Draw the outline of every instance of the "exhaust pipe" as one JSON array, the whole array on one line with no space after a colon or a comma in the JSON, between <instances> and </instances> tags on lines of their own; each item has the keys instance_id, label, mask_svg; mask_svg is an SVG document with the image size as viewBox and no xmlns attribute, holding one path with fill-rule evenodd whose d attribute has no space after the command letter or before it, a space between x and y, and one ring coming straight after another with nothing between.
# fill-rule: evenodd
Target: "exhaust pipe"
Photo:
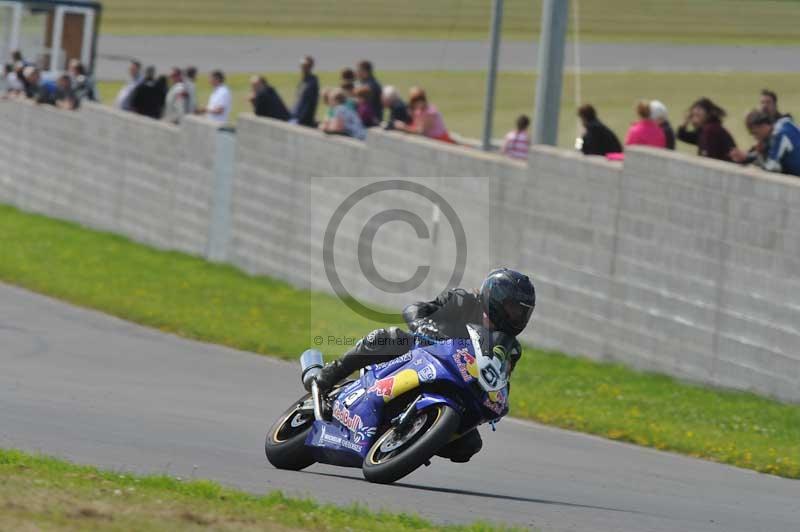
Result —
<instances>
[{"instance_id":1,"label":"exhaust pipe","mask_svg":"<svg viewBox=\"0 0 800 532\"><path fill-rule=\"evenodd\" d=\"M302 353L300 358L301 372L301 380L306 391L311 391L312 385L315 379L319 374L324 364L323 356L321 352L313 349L309 349Z\"/></svg>"}]
</instances>

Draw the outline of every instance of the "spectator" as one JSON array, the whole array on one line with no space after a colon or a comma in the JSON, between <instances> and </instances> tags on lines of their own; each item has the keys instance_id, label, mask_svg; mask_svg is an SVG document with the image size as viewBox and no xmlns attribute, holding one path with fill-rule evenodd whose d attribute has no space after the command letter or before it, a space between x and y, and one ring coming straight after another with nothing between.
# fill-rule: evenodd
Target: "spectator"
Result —
<instances>
[{"instance_id":1,"label":"spectator","mask_svg":"<svg viewBox=\"0 0 800 532\"><path fill-rule=\"evenodd\" d=\"M340 84L340 88L344 93L348 103L355 111L357 108L356 98L355 91L355 83L348 81L344 81Z\"/></svg>"},{"instance_id":2,"label":"spectator","mask_svg":"<svg viewBox=\"0 0 800 532\"><path fill-rule=\"evenodd\" d=\"M56 88L55 83L50 81L42 80L40 70L33 66L29 65L24 67L23 72L23 79L25 95L27 98L42 104L54 104Z\"/></svg>"},{"instance_id":3,"label":"spectator","mask_svg":"<svg viewBox=\"0 0 800 532\"><path fill-rule=\"evenodd\" d=\"M651 117L659 126L665 134L666 142L666 148L670 150L675 150L676 144L676 140L675 133L668 119L668 111L665 105L661 102L657 100L652 100L650 103L650 109Z\"/></svg>"},{"instance_id":4,"label":"spectator","mask_svg":"<svg viewBox=\"0 0 800 532\"><path fill-rule=\"evenodd\" d=\"M767 114L773 122L777 122L779 119L787 117L791 119L793 117L789 114L784 114L779 111L777 105L778 98L776 93L768 89L764 89L761 91L760 102L760 110Z\"/></svg>"},{"instance_id":5,"label":"spectator","mask_svg":"<svg viewBox=\"0 0 800 532\"><path fill-rule=\"evenodd\" d=\"M254 114L258 116L271 118L286 121L290 120L290 114L284 103L275 89L267 81L264 77L253 76L250 81L252 89L250 99L253 109Z\"/></svg>"},{"instance_id":6,"label":"spectator","mask_svg":"<svg viewBox=\"0 0 800 532\"><path fill-rule=\"evenodd\" d=\"M9 63L4 66L3 81L3 91L4 95L14 96L24 92L24 84L18 77L13 64Z\"/></svg>"},{"instance_id":7,"label":"spectator","mask_svg":"<svg viewBox=\"0 0 800 532\"><path fill-rule=\"evenodd\" d=\"M332 116L321 124L321 128L325 133L334 134L338 134L356 138L360 140L364 140L366 136L366 131L357 113L351 107L346 104L346 97L344 93L341 89L335 89L329 93L329 100L333 107Z\"/></svg>"},{"instance_id":8,"label":"spectator","mask_svg":"<svg viewBox=\"0 0 800 532\"><path fill-rule=\"evenodd\" d=\"M230 90L225 84L225 77L223 72L219 70L215 70L209 76L209 81L213 89L205 108L198 109L198 112L205 114L206 118L217 122L221 125L227 124L232 105L232 96Z\"/></svg>"},{"instance_id":9,"label":"spectator","mask_svg":"<svg viewBox=\"0 0 800 532\"><path fill-rule=\"evenodd\" d=\"M327 108L325 120L326 121L332 118L334 113L334 105L332 101L331 97L333 93L336 89L329 87L327 87L322 90L321 95L321 99Z\"/></svg>"},{"instance_id":10,"label":"spectator","mask_svg":"<svg viewBox=\"0 0 800 532\"><path fill-rule=\"evenodd\" d=\"M69 63L68 71L71 82L71 87L78 101L85 99L93 101L97 101L94 84L86 72L84 65L78 59L72 59Z\"/></svg>"},{"instance_id":11,"label":"spectator","mask_svg":"<svg viewBox=\"0 0 800 532\"><path fill-rule=\"evenodd\" d=\"M66 110L74 110L78 108L80 101L72 87L72 78L67 74L63 74L58 78L56 91L54 95L53 102L58 108Z\"/></svg>"},{"instance_id":12,"label":"spectator","mask_svg":"<svg viewBox=\"0 0 800 532\"><path fill-rule=\"evenodd\" d=\"M394 86L384 86L382 93L382 102L383 106L389 109L389 115L388 119L384 124L385 129L390 130L395 128L395 123L399 121L407 125L411 123L412 119L409 113L406 105L402 100Z\"/></svg>"},{"instance_id":13,"label":"spectator","mask_svg":"<svg viewBox=\"0 0 800 532\"><path fill-rule=\"evenodd\" d=\"M625 145L643 145L661 148L666 148L666 137L664 133L657 123L651 119L649 101L642 100L636 105L636 110L639 120L632 124L627 133L625 140Z\"/></svg>"},{"instance_id":14,"label":"spectator","mask_svg":"<svg viewBox=\"0 0 800 532\"><path fill-rule=\"evenodd\" d=\"M9 76L10 90L15 90L15 93L21 97L26 97L27 83L25 79L24 72L25 67L23 63L17 62L13 64L12 75Z\"/></svg>"},{"instance_id":15,"label":"spectator","mask_svg":"<svg viewBox=\"0 0 800 532\"><path fill-rule=\"evenodd\" d=\"M167 92L164 107L164 120L174 124L179 124L183 117L189 113L189 94L183 79L183 74L179 68L173 67L170 72L170 79L171 85Z\"/></svg>"},{"instance_id":16,"label":"spectator","mask_svg":"<svg viewBox=\"0 0 800 532\"><path fill-rule=\"evenodd\" d=\"M610 153L618 153L622 152L622 146L616 135L604 124L598 118L595 108L590 104L585 104L578 109L578 115L581 120L585 132L582 138L581 146L581 150L584 155L596 155L605 156Z\"/></svg>"},{"instance_id":17,"label":"spectator","mask_svg":"<svg viewBox=\"0 0 800 532\"><path fill-rule=\"evenodd\" d=\"M355 86L356 79L356 75L352 68L346 67L340 71L340 86L347 83L351 83Z\"/></svg>"},{"instance_id":18,"label":"spectator","mask_svg":"<svg viewBox=\"0 0 800 532\"><path fill-rule=\"evenodd\" d=\"M372 112L378 123L383 120L382 87L374 76L373 67L372 62L365 60L361 60L357 66L357 74L359 85L369 87L370 91L369 104L371 108Z\"/></svg>"},{"instance_id":19,"label":"spectator","mask_svg":"<svg viewBox=\"0 0 800 532\"><path fill-rule=\"evenodd\" d=\"M190 66L185 69L183 78L183 82L188 95L188 114L194 114L197 109L196 86L197 67Z\"/></svg>"},{"instance_id":20,"label":"spectator","mask_svg":"<svg viewBox=\"0 0 800 532\"><path fill-rule=\"evenodd\" d=\"M24 67L29 66L34 66L33 64L25 60L22 53L20 49L16 49L11 52L11 62L15 65L19 63Z\"/></svg>"},{"instance_id":21,"label":"spectator","mask_svg":"<svg viewBox=\"0 0 800 532\"><path fill-rule=\"evenodd\" d=\"M148 66L145 70L145 74L141 83L135 88L131 98L131 109L138 114L159 120L162 116L166 97L166 84L165 79L163 82L156 78L156 70L154 66Z\"/></svg>"},{"instance_id":22,"label":"spectator","mask_svg":"<svg viewBox=\"0 0 800 532\"><path fill-rule=\"evenodd\" d=\"M530 148L530 137L528 131L530 120L528 116L524 115L520 115L517 119L516 124L516 129L506 134L502 148L502 153L513 158L527 161Z\"/></svg>"},{"instance_id":23,"label":"spectator","mask_svg":"<svg viewBox=\"0 0 800 532\"><path fill-rule=\"evenodd\" d=\"M785 116L773 122L771 116L762 110L753 110L746 116L746 125L752 136L757 140L760 145L768 146L765 155L757 157L756 164L768 171L800 176L800 129L789 117ZM730 158L737 162L744 162L749 155L743 151L735 148L730 152Z\"/></svg>"},{"instance_id":24,"label":"spectator","mask_svg":"<svg viewBox=\"0 0 800 532\"><path fill-rule=\"evenodd\" d=\"M314 65L314 59L310 56L305 56L300 62L302 78L297 88L297 97L296 102L292 111L292 121L304 126L311 127L315 127L316 123L315 118L317 105L319 97L319 84L318 79L312 72Z\"/></svg>"},{"instance_id":25,"label":"spectator","mask_svg":"<svg viewBox=\"0 0 800 532\"><path fill-rule=\"evenodd\" d=\"M722 122L726 115L725 111L710 100L704 97L693 103L688 112L685 121L678 129L677 137L681 141L698 146L698 155L704 157L727 161L731 161L731 150L737 147L729 132L723 127ZM693 129L688 128L690 122Z\"/></svg>"},{"instance_id":26,"label":"spectator","mask_svg":"<svg viewBox=\"0 0 800 532\"><path fill-rule=\"evenodd\" d=\"M379 122L373 110L371 103L371 88L365 85L361 85L355 90L356 104L356 110L365 128L375 127Z\"/></svg>"},{"instance_id":27,"label":"spectator","mask_svg":"<svg viewBox=\"0 0 800 532\"><path fill-rule=\"evenodd\" d=\"M445 142L454 143L446 127L442 116L435 106L429 103L424 90L418 87L414 87L410 90L409 105L411 111L412 123L406 124L401 121L395 121L395 128L410 133L417 134Z\"/></svg>"},{"instance_id":28,"label":"spectator","mask_svg":"<svg viewBox=\"0 0 800 532\"><path fill-rule=\"evenodd\" d=\"M116 98L115 103L117 108L127 111L132 111L132 99L134 91L142 81L143 79L141 75L141 63L135 60L131 60L128 71L130 79L128 83L120 90Z\"/></svg>"}]
</instances>

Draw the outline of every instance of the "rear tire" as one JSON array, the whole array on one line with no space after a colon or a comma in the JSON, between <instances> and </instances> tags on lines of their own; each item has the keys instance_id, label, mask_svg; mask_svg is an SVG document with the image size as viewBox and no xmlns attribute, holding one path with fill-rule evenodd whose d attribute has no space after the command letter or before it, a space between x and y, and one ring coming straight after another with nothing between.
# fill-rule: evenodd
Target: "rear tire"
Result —
<instances>
[{"instance_id":1,"label":"rear tire","mask_svg":"<svg viewBox=\"0 0 800 532\"><path fill-rule=\"evenodd\" d=\"M376 483L389 484L406 476L430 460L440 448L447 444L460 425L460 416L451 406L440 403L415 413L416 418L412 422L410 429L398 437L394 427L390 428L378 438L368 452L363 464L362 470L366 480Z\"/></svg>"},{"instance_id":2,"label":"rear tire","mask_svg":"<svg viewBox=\"0 0 800 532\"><path fill-rule=\"evenodd\" d=\"M312 413L301 412L298 406L310 400L310 394L306 394L283 413L266 434L265 451L268 461L276 468L296 471L301 470L315 463L311 449L305 445L306 438L313 425L314 417Z\"/></svg>"}]
</instances>

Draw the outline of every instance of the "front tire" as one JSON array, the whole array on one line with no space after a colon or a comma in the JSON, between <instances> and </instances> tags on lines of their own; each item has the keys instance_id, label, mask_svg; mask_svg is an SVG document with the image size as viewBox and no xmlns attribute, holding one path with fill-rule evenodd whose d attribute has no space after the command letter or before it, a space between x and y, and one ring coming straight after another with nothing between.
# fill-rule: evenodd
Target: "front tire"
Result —
<instances>
[{"instance_id":1,"label":"front tire","mask_svg":"<svg viewBox=\"0 0 800 532\"><path fill-rule=\"evenodd\" d=\"M301 470L315 463L311 450L305 444L306 437L311 429L314 421L313 413L309 413L307 409L301 409L301 405L310 404L311 398L310 394L306 394L283 413L266 434L265 451L268 461L276 468L296 471Z\"/></svg>"},{"instance_id":2,"label":"front tire","mask_svg":"<svg viewBox=\"0 0 800 532\"><path fill-rule=\"evenodd\" d=\"M415 418L409 422L411 427L399 434L394 427L390 428L377 439L370 449L364 461L362 469L365 479L373 483L389 484L406 476L430 460L440 448L447 444L460 425L460 416L451 406L440 403L413 414Z\"/></svg>"}]
</instances>

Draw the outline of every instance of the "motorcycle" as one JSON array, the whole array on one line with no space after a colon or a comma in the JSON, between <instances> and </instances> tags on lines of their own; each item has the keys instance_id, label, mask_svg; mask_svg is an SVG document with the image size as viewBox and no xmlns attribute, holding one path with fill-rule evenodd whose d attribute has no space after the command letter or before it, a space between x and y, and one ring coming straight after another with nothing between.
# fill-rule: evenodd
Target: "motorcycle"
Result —
<instances>
[{"instance_id":1,"label":"motorcycle","mask_svg":"<svg viewBox=\"0 0 800 532\"><path fill-rule=\"evenodd\" d=\"M322 352L307 349L301 356L301 379L308 393L290 406L272 426L266 436L265 449L268 461L278 469L301 470L317 462L346 467L360 467L367 481L388 484L404 477L423 465L430 465L430 459L449 443L483 423L493 424L507 414L511 362L502 346L491 346L489 331L479 326L468 325L469 339L451 339L440 341L418 337L411 351L390 361L363 368L358 378L341 383L326 394L320 393L315 379L323 365Z\"/></svg>"}]
</instances>

